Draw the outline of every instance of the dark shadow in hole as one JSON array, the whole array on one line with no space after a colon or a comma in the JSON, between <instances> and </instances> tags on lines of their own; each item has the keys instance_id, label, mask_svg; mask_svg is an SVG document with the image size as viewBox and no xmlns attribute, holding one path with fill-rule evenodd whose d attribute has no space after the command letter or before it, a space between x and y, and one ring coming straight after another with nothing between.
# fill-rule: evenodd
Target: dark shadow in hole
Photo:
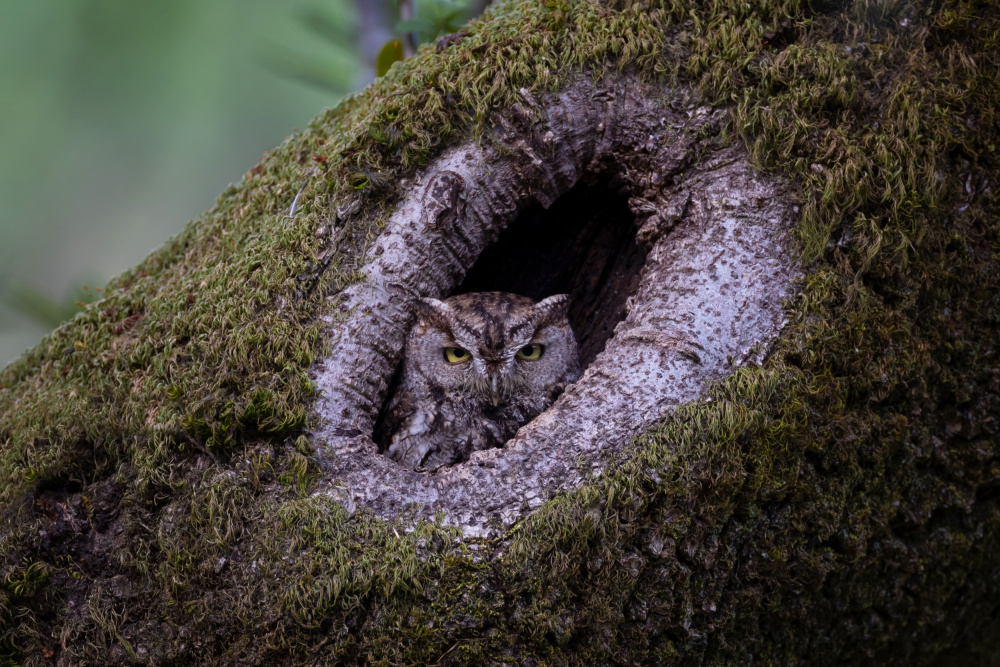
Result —
<instances>
[{"instance_id":1,"label":"dark shadow in hole","mask_svg":"<svg viewBox=\"0 0 1000 667\"><path fill-rule=\"evenodd\" d=\"M626 300L638 289L641 270L645 261L645 251L635 240L635 221L625 198L599 186L579 183L546 210L540 206L530 207L503 231L496 242L486 249L453 294L486 291L504 291L523 295L539 300L553 294L566 293L571 296L569 319L580 348L581 363L585 368L602 351L616 324L624 318Z\"/></svg>"},{"instance_id":2,"label":"dark shadow in hole","mask_svg":"<svg viewBox=\"0 0 1000 667\"><path fill-rule=\"evenodd\" d=\"M539 300L554 294L566 293L571 296L569 320L580 347L581 364L586 368L603 349L617 323L626 317L626 300L637 290L646 254L635 238L635 220L624 197L599 186L579 183L547 209L536 205L526 210L500 234L498 239L484 251L453 294L487 291L504 291L523 295ZM385 410L400 381L400 371L398 367L375 425L373 437L382 453L387 448L391 434L385 431Z\"/></svg>"},{"instance_id":3,"label":"dark shadow in hole","mask_svg":"<svg viewBox=\"0 0 1000 667\"><path fill-rule=\"evenodd\" d=\"M384 454L390 445L390 440L393 433L388 430L389 428L386 423L387 411L392 398L397 392L402 376L402 369L403 365L401 362L396 368L388 385L388 390L384 401L378 413L373 431L372 437L378 448L380 454Z\"/></svg>"}]
</instances>

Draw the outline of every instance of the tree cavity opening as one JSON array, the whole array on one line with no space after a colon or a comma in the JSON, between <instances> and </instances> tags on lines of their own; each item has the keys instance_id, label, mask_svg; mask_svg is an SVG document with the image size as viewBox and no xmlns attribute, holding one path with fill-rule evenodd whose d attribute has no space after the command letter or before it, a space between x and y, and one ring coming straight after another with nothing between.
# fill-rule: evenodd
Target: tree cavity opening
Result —
<instances>
[{"instance_id":1,"label":"tree cavity opening","mask_svg":"<svg viewBox=\"0 0 1000 667\"><path fill-rule=\"evenodd\" d=\"M597 84L587 77L540 102L529 95L522 107L498 115L492 141L471 141L446 150L405 185L405 193L380 234L359 259L357 280L330 297L330 350L313 374L322 393L316 408L321 424L314 435L325 480L322 492L340 499L350 510L362 506L385 518L442 516L469 535L494 536L562 491L580 487L607 467L607 453L628 453L638 434L661 422L677 407L701 398L710 384L746 362L761 360L787 321L783 306L799 273L793 227L800 217L781 178L754 170L742 145L720 147L711 143L726 112L693 106L676 90L655 91L633 78L611 78ZM493 290L512 292L537 299L564 292L572 297L571 319L586 371L546 410L525 425L501 447L475 449L465 463L421 471L401 465L379 452L376 422L400 368L417 298Z\"/></svg>"},{"instance_id":2,"label":"tree cavity opening","mask_svg":"<svg viewBox=\"0 0 1000 667\"><path fill-rule=\"evenodd\" d=\"M616 326L627 314L627 299L638 290L641 271L646 259L645 249L637 242L635 218L625 196L599 184L579 182L547 208L537 203L522 211L480 255L461 282L448 296L477 292L498 291L526 296L538 301L555 294L568 294L570 298L568 318L579 348L581 366L584 370L605 347ZM397 367L375 424L373 436L381 454L385 454L392 435L385 423L387 407L398 388L403 360Z\"/></svg>"}]
</instances>

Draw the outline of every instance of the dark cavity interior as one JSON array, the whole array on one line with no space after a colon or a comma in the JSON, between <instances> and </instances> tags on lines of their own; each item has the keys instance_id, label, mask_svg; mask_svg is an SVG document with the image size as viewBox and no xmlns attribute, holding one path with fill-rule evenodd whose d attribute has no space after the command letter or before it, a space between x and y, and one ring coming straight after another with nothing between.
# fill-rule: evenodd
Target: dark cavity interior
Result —
<instances>
[{"instance_id":1,"label":"dark cavity interior","mask_svg":"<svg viewBox=\"0 0 1000 667\"><path fill-rule=\"evenodd\" d=\"M591 184L579 183L547 209L537 205L525 210L480 257L453 294L487 291L501 291L519 294L538 300L554 294L567 293L571 298L569 320L580 347L581 362L585 368L602 351L616 324L624 318L626 301L638 288L641 270L645 261L645 252L635 240L635 221L625 198L605 188Z\"/></svg>"}]
</instances>

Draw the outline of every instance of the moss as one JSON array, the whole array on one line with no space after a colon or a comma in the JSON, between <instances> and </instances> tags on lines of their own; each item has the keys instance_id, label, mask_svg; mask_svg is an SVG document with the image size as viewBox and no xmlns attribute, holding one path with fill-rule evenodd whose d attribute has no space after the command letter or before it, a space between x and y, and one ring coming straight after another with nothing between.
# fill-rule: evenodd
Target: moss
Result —
<instances>
[{"instance_id":1,"label":"moss","mask_svg":"<svg viewBox=\"0 0 1000 667\"><path fill-rule=\"evenodd\" d=\"M105 295L0 373L0 553L5 553L0 601L0 656L34 664L74 636L65 657L79 665L110 655L117 660L252 662L367 660L374 663L497 662L928 662L960 647L966 660L986 660L988 623L1000 594L993 575L1000 534L997 423L1000 381L996 352L1000 290L996 147L1000 138L997 9L993 4L950 0L929 6L872 0L812 8L801 2L697 3L507 2L496 7L447 50L426 49L281 144L185 231L109 285ZM583 71L598 78L616 67L694 87L709 101L732 109L728 135L746 143L759 167L787 174L798 184L807 272L780 344L763 368L742 368L636 442L634 457L610 461L602 477L555 499L498 542L462 541L442 524L420 523L414 531L347 510L332 496L310 495L317 471L301 435L315 391L307 371L324 350L320 304L357 278L357 266L397 198L395 183L452 143L487 131L491 111L515 101L518 88L549 91ZM87 606L86 614L68 613L68 602ZM139 594L147 605L122 603Z\"/></svg>"}]
</instances>

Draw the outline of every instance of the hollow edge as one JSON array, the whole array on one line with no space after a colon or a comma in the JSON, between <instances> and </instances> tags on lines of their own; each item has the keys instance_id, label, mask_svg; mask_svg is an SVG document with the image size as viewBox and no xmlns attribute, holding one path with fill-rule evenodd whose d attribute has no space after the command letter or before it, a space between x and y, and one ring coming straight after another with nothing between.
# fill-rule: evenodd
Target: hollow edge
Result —
<instances>
[{"instance_id":1,"label":"hollow edge","mask_svg":"<svg viewBox=\"0 0 1000 667\"><path fill-rule=\"evenodd\" d=\"M386 519L406 512L414 518L436 516L474 536L493 536L564 489L575 488L602 471L604 453L616 452L678 405L698 399L708 383L747 361L761 359L785 322L782 305L798 272L790 232L797 216L780 180L753 171L743 148L718 142L721 114L690 103L689 91L653 86L623 74L597 83L582 78L541 102L522 91L523 102L502 113L489 136L450 149L404 187L406 193L383 233L369 248L362 280L342 292L330 308L332 352L313 374L324 395L317 407L323 426L313 434L326 475L316 493L334 495L352 511L363 505ZM639 290L630 301L628 316L581 380L502 449L475 453L469 462L429 474L406 470L379 455L370 435L410 325L409 303L418 296L442 297L458 284L479 255L524 208L533 204L550 205L587 173L606 176L626 189L639 226L638 238L650 247Z\"/></svg>"}]
</instances>

